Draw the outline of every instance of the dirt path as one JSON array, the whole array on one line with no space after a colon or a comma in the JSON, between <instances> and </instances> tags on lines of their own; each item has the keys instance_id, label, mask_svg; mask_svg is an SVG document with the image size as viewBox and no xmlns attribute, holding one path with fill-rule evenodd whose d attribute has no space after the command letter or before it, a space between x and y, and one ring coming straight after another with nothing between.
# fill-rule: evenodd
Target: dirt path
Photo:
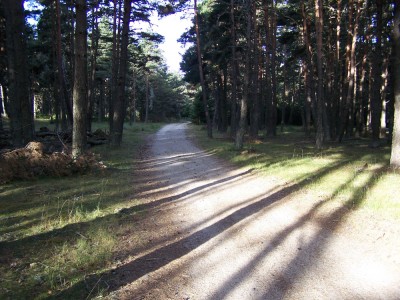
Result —
<instances>
[{"instance_id":1,"label":"dirt path","mask_svg":"<svg viewBox=\"0 0 400 300\"><path fill-rule=\"evenodd\" d=\"M286 183L273 178L262 178L253 174L251 170L235 169L194 146L187 134L187 124L170 124L161 129L154 138L149 157L141 166L142 180L147 181L148 188L139 196L147 200L148 212L147 224L142 224L143 238L148 240L148 246L137 250L115 272L112 299L400 299L400 244L399 227L381 220L375 221L364 213L351 211L343 207L325 206L325 199L309 199L301 184Z\"/></svg>"}]
</instances>

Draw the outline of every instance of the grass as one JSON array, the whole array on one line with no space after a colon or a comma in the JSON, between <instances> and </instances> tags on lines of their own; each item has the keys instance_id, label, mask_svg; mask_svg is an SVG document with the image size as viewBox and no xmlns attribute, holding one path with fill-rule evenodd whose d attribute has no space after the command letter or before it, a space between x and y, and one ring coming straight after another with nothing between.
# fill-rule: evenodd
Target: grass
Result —
<instances>
[{"instance_id":1,"label":"grass","mask_svg":"<svg viewBox=\"0 0 400 300\"><path fill-rule=\"evenodd\" d=\"M83 175L59 178L41 178L31 181L16 181L0 186L0 274L0 299L40 299L53 295L77 282L82 280L89 274L103 271L111 266L119 232L126 230L120 226L121 217L117 212L124 208L133 207L139 203L134 196L134 188L132 181L137 154L143 144L145 136L156 131L162 124L136 124L132 126L126 125L122 147L116 150L107 145L94 147L93 151L101 157L108 169ZM50 126L45 120L37 121L38 126ZM95 124L94 128L107 128L107 123ZM94 291L92 295L101 293L101 291Z\"/></svg>"},{"instance_id":2,"label":"grass","mask_svg":"<svg viewBox=\"0 0 400 300\"><path fill-rule=\"evenodd\" d=\"M286 127L284 131L279 133L277 137L268 139L260 136L260 139L246 142L243 151L236 151L232 141L223 134L215 132L214 139L208 139L203 129L199 126L192 125L192 132L200 146L242 167L253 168L266 176L273 176L284 182L290 183L301 182L307 182L301 192L309 197L323 197L338 205L345 204L351 208L365 209L384 218L390 218L396 220L400 220L400 184L400 173L388 167L390 156L390 146L374 149L368 147L368 140L362 139L347 141L340 143L327 143L323 151L317 151L314 146L313 140L305 138L301 128L293 127ZM315 174L332 165L338 166L323 176L315 178Z\"/></svg>"},{"instance_id":3,"label":"grass","mask_svg":"<svg viewBox=\"0 0 400 300\"><path fill-rule=\"evenodd\" d=\"M142 212L136 210L135 187L132 183L135 172L136 157L145 136L158 129L160 124L136 124L125 128L123 146L119 149L113 149L106 145L93 148L108 167L106 171L61 178L39 178L33 181L19 181L0 186L0 299L41 299L51 297L79 282L83 282L91 274L99 274L111 268L117 259L119 238L126 233L135 234L135 223L129 218ZM350 208L364 209L386 218L400 220L400 172L387 168L390 152L390 148L372 149L367 147L369 141L361 140L348 141L341 144L329 144L321 151L315 151L312 140L306 140L299 128L289 127L276 138L248 141L243 151L234 151L233 142L217 132L214 139L207 139L204 129L193 125L191 131L201 146L240 166L257 169L262 174L279 178L283 182L290 183L303 182L302 189L299 194L303 200L309 197L322 197L332 203L344 204ZM102 296L102 286L91 285L90 290L76 291L77 299L81 295ZM135 244L145 243L139 235L131 238ZM107 124L95 124L94 129L107 128ZM49 126L43 119L38 126ZM320 170L330 170L322 176L314 175L324 173ZM122 213L124 208L129 208L129 214Z\"/></svg>"}]
</instances>

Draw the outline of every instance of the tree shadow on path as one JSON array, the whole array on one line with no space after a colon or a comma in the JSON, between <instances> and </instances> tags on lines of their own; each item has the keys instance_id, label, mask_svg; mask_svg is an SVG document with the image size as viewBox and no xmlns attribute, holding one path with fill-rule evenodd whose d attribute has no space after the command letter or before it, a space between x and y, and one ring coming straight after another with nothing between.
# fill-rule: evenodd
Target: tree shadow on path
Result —
<instances>
[{"instance_id":1,"label":"tree shadow on path","mask_svg":"<svg viewBox=\"0 0 400 300\"><path fill-rule=\"evenodd\" d=\"M311 183L312 182L328 174L337 168L347 164L347 160L339 163L333 163L329 166L310 176L298 182L287 186L277 191L262 199L241 208L212 224L192 234L153 251L113 270L90 276L84 281L79 282L75 284L68 289L63 291L54 298L61 299L69 299L74 297L76 292L81 291L86 287L89 293L94 289L106 289L110 292L118 289L123 286L132 282L151 272L155 271L180 258L217 236L236 224L252 216L261 210L266 208L272 204L281 200ZM172 201L163 199L162 202Z\"/></svg>"},{"instance_id":2,"label":"tree shadow on path","mask_svg":"<svg viewBox=\"0 0 400 300\"><path fill-rule=\"evenodd\" d=\"M265 291L260 299L281 299L285 298L285 294L293 287L293 283L300 277L307 273L308 269L318 262L319 255L323 252L335 229L350 215L352 211L360 206L365 198L365 192L364 185L355 190L351 198L327 216L319 220L320 227L310 241L304 243L298 250L296 255L283 267L283 271L273 276L274 279L265 287ZM336 189L334 193L327 198L321 200L312 206L310 210L294 223L277 232L273 238L269 240L265 247L246 265L230 276L230 278L214 292L210 299L228 299L230 294L240 283L245 281L262 261L266 257L284 242L295 230L305 226L308 222L313 221L320 208L332 199L339 195L342 190L354 183L357 177L357 173L353 178ZM365 185L372 188L376 182L375 176L371 176L369 180ZM385 166L376 172L380 174L385 170Z\"/></svg>"}]
</instances>

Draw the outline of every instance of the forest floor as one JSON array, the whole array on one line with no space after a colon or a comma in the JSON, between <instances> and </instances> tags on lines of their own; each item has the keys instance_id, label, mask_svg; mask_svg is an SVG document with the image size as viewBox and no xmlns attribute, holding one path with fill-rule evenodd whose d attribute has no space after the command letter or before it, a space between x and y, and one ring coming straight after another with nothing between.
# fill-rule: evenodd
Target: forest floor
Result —
<instances>
[{"instance_id":1,"label":"forest floor","mask_svg":"<svg viewBox=\"0 0 400 300\"><path fill-rule=\"evenodd\" d=\"M386 167L391 148L369 149L367 139L354 139L338 144L327 144L322 151L316 151L311 139L307 140L300 128L286 128L274 139L247 140L243 151L234 151L231 140L222 134L215 133L214 139L207 139L202 127L182 123L165 125L159 132L160 124L135 124L126 128L123 148L113 149L106 145L93 150L103 159L106 169L64 177L38 177L31 180L13 181L0 186L0 299L89 299L99 297L110 299L371 299L400 299L400 172ZM36 155L39 149L22 149ZM46 156L39 153L38 162Z\"/></svg>"},{"instance_id":2,"label":"forest floor","mask_svg":"<svg viewBox=\"0 0 400 300\"><path fill-rule=\"evenodd\" d=\"M150 141L144 157L138 168L133 184L143 187L137 196L146 210L146 216L131 218L133 235L126 231L119 244L120 262L114 269L87 279L85 284L107 282L107 289L112 292L106 298L113 299L400 299L400 224L365 210L336 201L331 201L334 197L321 191L317 197L308 188L312 182L319 180L340 166L335 162L301 180L289 181L276 176L261 176L257 171L235 167L196 146L187 129L188 124L170 124L162 128ZM353 195L349 201L357 202L357 195Z\"/></svg>"}]
</instances>

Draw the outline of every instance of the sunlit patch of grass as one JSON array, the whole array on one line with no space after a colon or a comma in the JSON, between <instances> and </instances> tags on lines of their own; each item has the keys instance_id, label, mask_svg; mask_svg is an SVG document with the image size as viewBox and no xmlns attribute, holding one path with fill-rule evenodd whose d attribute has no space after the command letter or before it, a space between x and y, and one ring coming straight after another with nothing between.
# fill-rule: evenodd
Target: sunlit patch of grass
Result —
<instances>
[{"instance_id":1,"label":"sunlit patch of grass","mask_svg":"<svg viewBox=\"0 0 400 300\"><path fill-rule=\"evenodd\" d=\"M78 239L66 239L59 245L45 249L41 249L44 253L33 255L26 258L25 262L19 261L13 263L12 267L3 269L3 282L1 282L1 288L13 295L13 299L23 299L30 295L38 299L45 298L58 291L68 287L81 280L87 274L100 271L111 265L112 261L113 250L117 242L115 235L108 230L99 226L93 226L88 230L83 233L77 232Z\"/></svg>"},{"instance_id":2,"label":"sunlit patch of grass","mask_svg":"<svg viewBox=\"0 0 400 300\"><path fill-rule=\"evenodd\" d=\"M39 276L47 283L50 289L59 289L68 286L81 277L80 274L83 271L87 272L101 269L109 264L113 249L116 243L115 236L103 228L92 228L84 234L79 237L74 243L65 243L53 249L53 255L42 263L38 263L38 273L32 276L36 277Z\"/></svg>"},{"instance_id":3,"label":"sunlit patch of grass","mask_svg":"<svg viewBox=\"0 0 400 300\"><path fill-rule=\"evenodd\" d=\"M400 184L400 173L386 169L390 158L390 146L377 149L368 148L368 140L361 140L346 141L342 143L327 143L325 148L321 152L315 149L313 141L305 137L300 128L292 127L287 127L284 132L280 132L277 137L270 139L261 136L258 140L246 142L242 151L234 151L233 140L225 138L222 134L214 132L215 139L208 139L203 131L197 126L192 126L191 131L200 145L204 148L242 167L252 168L267 176L277 177L285 182L291 183L302 182L302 191L306 192L308 196L333 201L338 205L347 205L349 209L356 208L370 209L379 214L400 219ZM324 176L313 176L333 164L338 164L338 168L330 169Z\"/></svg>"},{"instance_id":4,"label":"sunlit patch of grass","mask_svg":"<svg viewBox=\"0 0 400 300\"><path fill-rule=\"evenodd\" d=\"M121 148L113 148L108 145L96 146L92 150L100 156L107 168L103 171L96 171L89 174L58 178L38 178L32 181L15 181L0 187L0 272L0 299L8 299L45 298L84 279L88 274L99 272L109 267L112 262L113 250L118 242L118 233L124 231L119 222L123 216L119 212L124 208L133 208L139 203L135 198L135 187L132 182L134 177L138 153L145 137L160 128L161 124L138 124L127 125L124 130L124 136ZM94 124L94 128L106 128L108 124ZM129 214L135 214L135 208ZM131 225L128 230L134 231ZM41 126L47 126L44 121Z\"/></svg>"},{"instance_id":5,"label":"sunlit patch of grass","mask_svg":"<svg viewBox=\"0 0 400 300\"><path fill-rule=\"evenodd\" d=\"M386 216L390 217L394 217L400 219L400 183L400 173L392 171L389 171L385 173L380 175L376 178L376 185L368 189L365 201L365 207L378 211Z\"/></svg>"}]
</instances>

